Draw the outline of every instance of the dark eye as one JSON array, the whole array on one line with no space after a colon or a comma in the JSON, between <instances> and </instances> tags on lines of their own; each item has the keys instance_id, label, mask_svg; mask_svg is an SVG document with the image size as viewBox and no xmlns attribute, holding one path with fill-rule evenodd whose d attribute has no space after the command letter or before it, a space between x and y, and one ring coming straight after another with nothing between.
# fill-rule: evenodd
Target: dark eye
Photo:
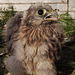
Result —
<instances>
[{"instance_id":1,"label":"dark eye","mask_svg":"<svg viewBox=\"0 0 75 75\"><path fill-rule=\"evenodd\" d=\"M44 11L40 9L38 12L39 15L43 15Z\"/></svg>"},{"instance_id":2,"label":"dark eye","mask_svg":"<svg viewBox=\"0 0 75 75\"><path fill-rule=\"evenodd\" d=\"M40 9L36 11L36 15L40 16L44 16L46 13L47 12L46 9Z\"/></svg>"}]
</instances>

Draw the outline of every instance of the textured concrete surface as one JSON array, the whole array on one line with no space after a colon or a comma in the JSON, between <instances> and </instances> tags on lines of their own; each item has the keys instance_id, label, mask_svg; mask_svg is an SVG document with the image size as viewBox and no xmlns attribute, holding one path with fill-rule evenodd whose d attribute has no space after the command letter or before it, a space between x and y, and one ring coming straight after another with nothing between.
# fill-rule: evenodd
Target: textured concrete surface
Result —
<instances>
[{"instance_id":1,"label":"textured concrete surface","mask_svg":"<svg viewBox=\"0 0 75 75\"><path fill-rule=\"evenodd\" d=\"M32 3L51 3L49 4L53 7L51 8L58 9L59 9L59 13L64 13L67 9L67 4L63 3L68 1L66 0L0 0L0 8L7 8L11 2L11 5L13 5L15 10L20 11L22 11L27 10ZM75 20L75 0L69 0L69 10L71 15ZM52 5L52 3L53 3L53 4ZM60 12L61 11L63 12Z\"/></svg>"}]
</instances>

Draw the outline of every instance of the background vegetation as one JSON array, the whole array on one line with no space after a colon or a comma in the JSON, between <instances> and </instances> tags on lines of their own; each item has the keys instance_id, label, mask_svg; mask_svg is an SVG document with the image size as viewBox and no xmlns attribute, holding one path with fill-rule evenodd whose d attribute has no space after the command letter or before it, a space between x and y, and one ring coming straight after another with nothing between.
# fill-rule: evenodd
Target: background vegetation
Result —
<instances>
[{"instance_id":1,"label":"background vegetation","mask_svg":"<svg viewBox=\"0 0 75 75\"><path fill-rule=\"evenodd\" d=\"M5 34L5 30L7 21L15 15L16 11L15 12L13 6L9 6L7 9L3 8L5 9L0 9L1 16L0 14L1 18L0 19L0 75L5 75L7 72L6 68L5 70L4 60L7 56L8 51L7 50L6 45Z\"/></svg>"}]
</instances>

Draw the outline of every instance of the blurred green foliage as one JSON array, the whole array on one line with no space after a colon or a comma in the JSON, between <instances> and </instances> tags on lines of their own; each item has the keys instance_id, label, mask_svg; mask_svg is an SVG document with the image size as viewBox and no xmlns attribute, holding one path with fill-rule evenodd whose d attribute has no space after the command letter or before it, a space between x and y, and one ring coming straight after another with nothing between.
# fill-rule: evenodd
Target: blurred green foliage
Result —
<instances>
[{"instance_id":1,"label":"blurred green foliage","mask_svg":"<svg viewBox=\"0 0 75 75\"><path fill-rule=\"evenodd\" d=\"M64 35L68 37L68 36L72 36L75 35L75 22L69 14L68 15L67 17L67 13L64 14L61 14L60 17L60 21L62 22L64 29Z\"/></svg>"},{"instance_id":2,"label":"blurred green foliage","mask_svg":"<svg viewBox=\"0 0 75 75\"><path fill-rule=\"evenodd\" d=\"M60 57L61 55L61 58L59 62L58 67L63 73L58 75L70 75L72 72L72 75L75 75L75 69L74 71L75 67L75 20L73 19L72 18L70 14L69 13L67 17L67 13L63 13L65 14L62 14L58 17L60 17L60 20L59 20L61 23L64 29L64 38L67 38L67 43L65 40L65 45L64 43L63 47ZM68 40L69 40L69 41L68 42ZM60 68L60 66L61 66L61 67Z\"/></svg>"},{"instance_id":3,"label":"blurred green foliage","mask_svg":"<svg viewBox=\"0 0 75 75\"><path fill-rule=\"evenodd\" d=\"M73 70L72 75L75 75L75 68L74 71Z\"/></svg>"},{"instance_id":4,"label":"blurred green foliage","mask_svg":"<svg viewBox=\"0 0 75 75\"><path fill-rule=\"evenodd\" d=\"M5 7L3 10L1 7L0 12L0 17L1 15L0 20L0 48L4 43L4 32L3 34L5 26L5 25L8 20L13 16L14 16L16 12L14 10L13 6L9 6L6 10Z\"/></svg>"},{"instance_id":5,"label":"blurred green foliage","mask_svg":"<svg viewBox=\"0 0 75 75\"><path fill-rule=\"evenodd\" d=\"M13 6L9 6L6 10L5 7L3 10L1 7L0 12L0 17L1 15L0 20L0 75L5 75L7 72L6 68L5 70L4 61L5 57L6 59L7 51L5 45L5 25L10 18L14 16L16 12L14 10Z\"/></svg>"}]
</instances>

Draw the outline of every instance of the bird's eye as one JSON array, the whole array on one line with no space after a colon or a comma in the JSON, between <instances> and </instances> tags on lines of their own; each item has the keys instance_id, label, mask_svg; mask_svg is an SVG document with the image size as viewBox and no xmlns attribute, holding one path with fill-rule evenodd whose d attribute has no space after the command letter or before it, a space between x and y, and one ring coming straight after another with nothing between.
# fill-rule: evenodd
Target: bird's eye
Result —
<instances>
[{"instance_id":1,"label":"bird's eye","mask_svg":"<svg viewBox=\"0 0 75 75\"><path fill-rule=\"evenodd\" d=\"M39 9L36 13L36 15L40 16L44 16L45 15L47 11L44 9Z\"/></svg>"}]
</instances>

